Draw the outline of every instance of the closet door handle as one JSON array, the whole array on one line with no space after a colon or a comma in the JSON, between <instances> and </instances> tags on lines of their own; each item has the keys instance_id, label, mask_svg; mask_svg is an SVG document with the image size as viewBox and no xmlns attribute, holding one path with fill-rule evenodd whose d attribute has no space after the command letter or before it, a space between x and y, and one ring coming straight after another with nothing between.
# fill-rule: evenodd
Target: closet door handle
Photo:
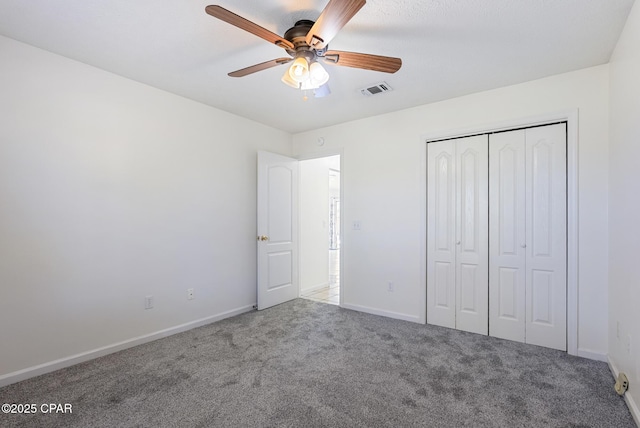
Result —
<instances>
[{"instance_id":1,"label":"closet door handle","mask_svg":"<svg viewBox=\"0 0 640 428\"><path fill-rule=\"evenodd\" d=\"M461 243L461 241L457 241L456 244L456 245L460 245Z\"/></svg>"},{"instance_id":2,"label":"closet door handle","mask_svg":"<svg viewBox=\"0 0 640 428\"><path fill-rule=\"evenodd\" d=\"M526 243L522 243L521 246L522 248L526 248Z\"/></svg>"}]
</instances>

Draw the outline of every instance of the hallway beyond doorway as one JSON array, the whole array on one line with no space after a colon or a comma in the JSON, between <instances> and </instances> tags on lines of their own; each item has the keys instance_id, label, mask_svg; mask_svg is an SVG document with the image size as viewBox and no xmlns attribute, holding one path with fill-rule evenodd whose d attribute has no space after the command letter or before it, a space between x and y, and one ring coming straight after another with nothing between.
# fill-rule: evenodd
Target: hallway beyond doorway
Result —
<instances>
[{"instance_id":1,"label":"hallway beyond doorway","mask_svg":"<svg viewBox=\"0 0 640 428\"><path fill-rule=\"evenodd\" d=\"M299 271L300 297L324 303L340 305L341 287L340 269L341 245L341 156L337 154L299 161L299 258Z\"/></svg>"},{"instance_id":2,"label":"hallway beyond doorway","mask_svg":"<svg viewBox=\"0 0 640 428\"><path fill-rule=\"evenodd\" d=\"M329 286L318 289L300 295L301 299L302 298L324 303L339 305L340 293L340 249L329 250L329 277L330 279Z\"/></svg>"}]
</instances>

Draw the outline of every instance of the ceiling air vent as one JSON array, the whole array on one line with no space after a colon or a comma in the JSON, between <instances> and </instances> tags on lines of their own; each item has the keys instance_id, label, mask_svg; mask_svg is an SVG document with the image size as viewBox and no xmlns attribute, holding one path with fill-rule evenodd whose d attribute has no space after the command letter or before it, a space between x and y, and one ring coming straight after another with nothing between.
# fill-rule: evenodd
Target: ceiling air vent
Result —
<instances>
[{"instance_id":1,"label":"ceiling air vent","mask_svg":"<svg viewBox=\"0 0 640 428\"><path fill-rule=\"evenodd\" d=\"M394 90L385 82L382 82L375 85L361 89L360 91L363 95L368 96L380 94L386 92Z\"/></svg>"}]
</instances>

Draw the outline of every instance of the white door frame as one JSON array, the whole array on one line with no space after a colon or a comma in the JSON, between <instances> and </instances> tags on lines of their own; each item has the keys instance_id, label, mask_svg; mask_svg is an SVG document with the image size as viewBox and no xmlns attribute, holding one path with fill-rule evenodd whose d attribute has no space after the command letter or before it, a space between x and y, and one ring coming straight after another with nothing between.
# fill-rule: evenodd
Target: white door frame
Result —
<instances>
[{"instance_id":1,"label":"white door frame","mask_svg":"<svg viewBox=\"0 0 640 428\"><path fill-rule=\"evenodd\" d=\"M344 226L344 192L343 179L344 151L341 147L340 149L326 150L310 153L301 154L294 157L299 161L318 159L339 155L340 157L340 228L341 234L339 260L340 272L339 305L342 308L344 292L345 265L343 260L345 251ZM298 277L298 283L300 288L300 282ZM298 238L300 235L300 231L298 231ZM298 186L298 191L300 191L300 186Z\"/></svg>"},{"instance_id":2,"label":"white door frame","mask_svg":"<svg viewBox=\"0 0 640 428\"><path fill-rule=\"evenodd\" d=\"M567 125L567 352L571 355L578 355L578 221L578 109L572 109L543 115L492 123L466 128L460 128L425 134L420 137L420 141L422 153L421 160L421 255L421 280L422 300L420 322L426 323L427 294L426 285L426 255L427 241L426 237L427 221L427 142L450 138L456 138L478 134L494 132L566 121Z\"/></svg>"}]
</instances>

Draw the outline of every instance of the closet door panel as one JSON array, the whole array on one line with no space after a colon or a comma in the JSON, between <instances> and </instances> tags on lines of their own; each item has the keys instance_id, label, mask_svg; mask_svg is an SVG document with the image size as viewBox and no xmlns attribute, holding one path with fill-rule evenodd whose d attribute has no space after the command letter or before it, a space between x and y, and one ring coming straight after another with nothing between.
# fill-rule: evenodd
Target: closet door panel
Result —
<instances>
[{"instance_id":1,"label":"closet door panel","mask_svg":"<svg viewBox=\"0 0 640 428\"><path fill-rule=\"evenodd\" d=\"M489 335L522 342L525 341L526 306L525 301L526 280L525 261L526 232L525 223L525 130L517 130L490 135L489 145L489 193L490 197L489 212L489 228L490 232L489 253Z\"/></svg>"},{"instance_id":2,"label":"closet door panel","mask_svg":"<svg viewBox=\"0 0 640 428\"><path fill-rule=\"evenodd\" d=\"M455 234L456 230L455 221L455 144L452 140L427 144L428 156L428 193L427 256L427 323L451 328L455 328L456 303L455 298Z\"/></svg>"},{"instance_id":3,"label":"closet door panel","mask_svg":"<svg viewBox=\"0 0 640 428\"><path fill-rule=\"evenodd\" d=\"M542 127L526 129L526 156L528 160L526 169L527 191L527 247L526 256L527 278L527 313L526 334L528 343L566 350L566 124L558 124Z\"/></svg>"},{"instance_id":4,"label":"closet door panel","mask_svg":"<svg viewBox=\"0 0 640 428\"><path fill-rule=\"evenodd\" d=\"M497 308L498 317L501 319L517 322L518 318L521 313L521 306L518 299L522 293L518 293L518 285L522 282L519 278L519 269L503 267L498 269L498 276L497 291L498 295Z\"/></svg>"},{"instance_id":5,"label":"closet door panel","mask_svg":"<svg viewBox=\"0 0 640 428\"><path fill-rule=\"evenodd\" d=\"M456 242L456 329L482 334L488 334L488 135L456 139L456 161L457 165L456 184L456 223L457 227Z\"/></svg>"}]
</instances>

